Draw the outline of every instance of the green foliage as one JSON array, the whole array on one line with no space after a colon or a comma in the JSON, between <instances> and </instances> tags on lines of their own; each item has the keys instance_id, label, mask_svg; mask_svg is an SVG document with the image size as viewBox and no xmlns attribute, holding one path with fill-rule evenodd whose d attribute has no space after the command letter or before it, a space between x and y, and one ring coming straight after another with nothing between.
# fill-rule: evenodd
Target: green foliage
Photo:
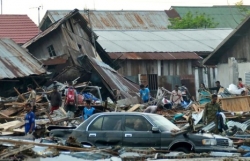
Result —
<instances>
[{"instance_id":1,"label":"green foliage","mask_svg":"<svg viewBox=\"0 0 250 161\"><path fill-rule=\"evenodd\" d=\"M239 0L241 1L235 3L235 5L238 9L241 14L245 17L249 16L250 14L250 12L247 7L244 6L243 0Z\"/></svg>"},{"instance_id":2,"label":"green foliage","mask_svg":"<svg viewBox=\"0 0 250 161\"><path fill-rule=\"evenodd\" d=\"M189 11L188 13L181 18L170 18L169 20L171 23L172 24L168 26L168 28L173 29L189 29L206 28L213 28L217 27L219 23L214 22L214 19L209 17L209 16L204 13L198 13L198 12L194 15Z\"/></svg>"}]
</instances>

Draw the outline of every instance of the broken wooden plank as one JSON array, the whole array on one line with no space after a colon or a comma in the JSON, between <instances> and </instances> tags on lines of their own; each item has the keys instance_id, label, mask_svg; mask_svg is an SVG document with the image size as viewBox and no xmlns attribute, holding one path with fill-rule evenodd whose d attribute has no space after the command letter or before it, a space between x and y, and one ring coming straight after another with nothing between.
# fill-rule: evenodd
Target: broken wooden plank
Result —
<instances>
[{"instance_id":1,"label":"broken wooden plank","mask_svg":"<svg viewBox=\"0 0 250 161\"><path fill-rule=\"evenodd\" d=\"M6 132L2 131L4 132L0 132L0 136L9 136L14 134L14 132Z\"/></svg>"},{"instance_id":2,"label":"broken wooden plank","mask_svg":"<svg viewBox=\"0 0 250 161\"><path fill-rule=\"evenodd\" d=\"M0 112L7 116L10 116L14 114L23 110L23 108L17 108L11 107L5 110L3 110Z\"/></svg>"},{"instance_id":3,"label":"broken wooden plank","mask_svg":"<svg viewBox=\"0 0 250 161\"><path fill-rule=\"evenodd\" d=\"M7 129L8 129L15 126L20 124L22 122L18 120L16 120L14 121L9 122L2 124L0 124L0 128L3 128L3 131L7 131Z\"/></svg>"},{"instance_id":4,"label":"broken wooden plank","mask_svg":"<svg viewBox=\"0 0 250 161\"><path fill-rule=\"evenodd\" d=\"M30 149L34 147L34 145L23 145L19 147L11 150L8 150L3 153L1 153L1 157L0 158L3 159L16 154L26 150Z\"/></svg>"},{"instance_id":5,"label":"broken wooden plank","mask_svg":"<svg viewBox=\"0 0 250 161\"><path fill-rule=\"evenodd\" d=\"M27 101L26 100L22 94L14 87L14 89L17 93L19 97L20 96L23 100L23 101Z\"/></svg>"},{"instance_id":6,"label":"broken wooden plank","mask_svg":"<svg viewBox=\"0 0 250 161\"><path fill-rule=\"evenodd\" d=\"M21 128L19 127L24 126L25 122L23 121L20 122L13 126L7 128L5 131L12 131L17 128Z\"/></svg>"},{"instance_id":7,"label":"broken wooden plank","mask_svg":"<svg viewBox=\"0 0 250 161\"><path fill-rule=\"evenodd\" d=\"M0 115L4 117L4 118L8 118L10 117L4 114L5 113L0 112Z\"/></svg>"},{"instance_id":8,"label":"broken wooden plank","mask_svg":"<svg viewBox=\"0 0 250 161\"><path fill-rule=\"evenodd\" d=\"M49 119L52 125L54 125L54 122L50 115L46 110L45 113Z\"/></svg>"},{"instance_id":9,"label":"broken wooden plank","mask_svg":"<svg viewBox=\"0 0 250 161\"><path fill-rule=\"evenodd\" d=\"M132 112L138 109L141 105L142 104L137 104L135 105L126 112Z\"/></svg>"},{"instance_id":10,"label":"broken wooden plank","mask_svg":"<svg viewBox=\"0 0 250 161\"><path fill-rule=\"evenodd\" d=\"M13 105L22 107L27 103L14 102L10 102L12 103L6 103L3 105L8 106L13 106Z\"/></svg>"}]
</instances>

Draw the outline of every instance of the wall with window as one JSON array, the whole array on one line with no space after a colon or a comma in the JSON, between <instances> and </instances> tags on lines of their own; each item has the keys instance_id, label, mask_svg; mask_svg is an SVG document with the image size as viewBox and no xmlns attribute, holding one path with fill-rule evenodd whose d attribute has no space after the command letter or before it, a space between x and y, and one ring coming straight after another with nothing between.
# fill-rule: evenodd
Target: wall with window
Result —
<instances>
[{"instance_id":1,"label":"wall with window","mask_svg":"<svg viewBox=\"0 0 250 161\"><path fill-rule=\"evenodd\" d=\"M28 47L30 53L32 53L36 58L41 59L46 59L51 57L63 55L64 54L64 50L63 47L66 46L66 42L60 28L58 28L58 29L50 33L43 38L42 38L35 43Z\"/></svg>"}]
</instances>

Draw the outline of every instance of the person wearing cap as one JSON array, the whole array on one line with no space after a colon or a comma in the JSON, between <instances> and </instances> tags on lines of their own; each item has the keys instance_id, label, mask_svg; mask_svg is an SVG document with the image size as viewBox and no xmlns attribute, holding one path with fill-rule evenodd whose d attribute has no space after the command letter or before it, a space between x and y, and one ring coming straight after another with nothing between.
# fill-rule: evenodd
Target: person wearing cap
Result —
<instances>
[{"instance_id":1,"label":"person wearing cap","mask_svg":"<svg viewBox=\"0 0 250 161\"><path fill-rule=\"evenodd\" d=\"M93 107L91 107L91 100L86 100L86 107L84 107L82 115L83 121L88 119L89 117L95 113L95 108Z\"/></svg>"},{"instance_id":2,"label":"person wearing cap","mask_svg":"<svg viewBox=\"0 0 250 161\"><path fill-rule=\"evenodd\" d=\"M207 103L205 106L205 108L203 114L203 122L207 125L213 122L216 124L216 128L213 131L213 133L217 133L219 132L218 125L218 113L222 112L221 111L220 105L217 102L217 98L218 98L216 94L213 94L212 97L211 102Z\"/></svg>"},{"instance_id":3,"label":"person wearing cap","mask_svg":"<svg viewBox=\"0 0 250 161\"><path fill-rule=\"evenodd\" d=\"M55 86L54 84L53 89L52 93L51 93L49 98L50 100L51 106L51 110L50 114L54 114L53 113L54 110L58 110L59 108L62 104L62 98L60 93L58 92L56 84Z\"/></svg>"}]
</instances>

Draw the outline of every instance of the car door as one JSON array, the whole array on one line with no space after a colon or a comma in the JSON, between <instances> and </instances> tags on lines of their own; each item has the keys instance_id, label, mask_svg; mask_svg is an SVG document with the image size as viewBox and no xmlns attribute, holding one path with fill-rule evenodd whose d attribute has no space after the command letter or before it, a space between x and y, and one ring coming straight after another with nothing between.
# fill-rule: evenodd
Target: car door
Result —
<instances>
[{"instance_id":1,"label":"car door","mask_svg":"<svg viewBox=\"0 0 250 161\"><path fill-rule=\"evenodd\" d=\"M122 121L123 117L122 116L112 115L104 115L106 116L101 116L94 120L89 126L87 131L88 135L88 141L95 145L96 146L100 147L113 146L119 145L122 146L122 133L123 135L122 128Z\"/></svg>"},{"instance_id":2,"label":"car door","mask_svg":"<svg viewBox=\"0 0 250 161\"><path fill-rule=\"evenodd\" d=\"M152 125L144 116L134 115L127 115L124 120L124 124L123 141L123 146L132 147L149 147L160 148L160 133L158 132L152 132Z\"/></svg>"}]
</instances>

